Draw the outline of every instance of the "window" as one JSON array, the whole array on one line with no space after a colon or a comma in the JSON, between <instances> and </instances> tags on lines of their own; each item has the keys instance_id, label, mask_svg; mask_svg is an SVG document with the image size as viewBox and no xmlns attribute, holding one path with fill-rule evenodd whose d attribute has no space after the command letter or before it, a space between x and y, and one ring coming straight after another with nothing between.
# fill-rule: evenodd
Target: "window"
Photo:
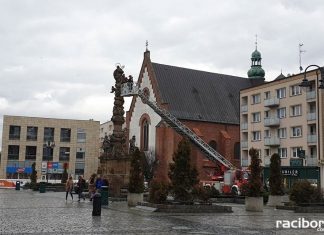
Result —
<instances>
[{"instance_id":1,"label":"window","mask_svg":"<svg viewBox=\"0 0 324 235\"><path fill-rule=\"evenodd\" d=\"M27 126L27 134L26 139L30 141L35 141L37 140L38 128L38 127L31 126Z\"/></svg>"},{"instance_id":2,"label":"window","mask_svg":"<svg viewBox=\"0 0 324 235\"><path fill-rule=\"evenodd\" d=\"M234 145L234 159L235 159L239 160L240 158L240 143L238 142L237 141Z\"/></svg>"},{"instance_id":3,"label":"window","mask_svg":"<svg viewBox=\"0 0 324 235\"><path fill-rule=\"evenodd\" d=\"M10 125L9 130L9 139L12 140L18 140L20 139L20 135L21 127L19 126Z\"/></svg>"},{"instance_id":4,"label":"window","mask_svg":"<svg viewBox=\"0 0 324 235\"><path fill-rule=\"evenodd\" d=\"M84 173L85 163L83 162L76 162L75 165L75 174L76 176L80 175L84 175Z\"/></svg>"},{"instance_id":5,"label":"window","mask_svg":"<svg viewBox=\"0 0 324 235\"><path fill-rule=\"evenodd\" d=\"M209 142L209 146L210 146L215 150L217 150L217 142L213 140Z\"/></svg>"},{"instance_id":6,"label":"window","mask_svg":"<svg viewBox=\"0 0 324 235\"><path fill-rule=\"evenodd\" d=\"M301 149L302 151L302 147L293 147L291 148L292 152L291 151L292 156L291 157L297 158L298 157L298 153Z\"/></svg>"},{"instance_id":7,"label":"window","mask_svg":"<svg viewBox=\"0 0 324 235\"><path fill-rule=\"evenodd\" d=\"M286 88L281 88L276 90L277 94L277 98L281 99L286 97Z\"/></svg>"},{"instance_id":8,"label":"window","mask_svg":"<svg viewBox=\"0 0 324 235\"><path fill-rule=\"evenodd\" d=\"M85 150L82 148L77 148L76 155L76 160L84 160L85 158Z\"/></svg>"},{"instance_id":9,"label":"window","mask_svg":"<svg viewBox=\"0 0 324 235\"><path fill-rule=\"evenodd\" d=\"M256 95L252 95L252 104L256 104L261 102L261 95L259 94L254 94Z\"/></svg>"},{"instance_id":10,"label":"window","mask_svg":"<svg viewBox=\"0 0 324 235\"><path fill-rule=\"evenodd\" d=\"M109 131L112 131L113 127L112 125L109 125Z\"/></svg>"},{"instance_id":11,"label":"window","mask_svg":"<svg viewBox=\"0 0 324 235\"><path fill-rule=\"evenodd\" d=\"M43 149L43 156L42 160L45 161L53 161L53 147L49 146L44 146Z\"/></svg>"},{"instance_id":12,"label":"window","mask_svg":"<svg viewBox=\"0 0 324 235\"><path fill-rule=\"evenodd\" d=\"M295 86L291 86L291 96L294 96L302 94L301 93L301 87L298 85L293 85Z\"/></svg>"},{"instance_id":13,"label":"window","mask_svg":"<svg viewBox=\"0 0 324 235\"><path fill-rule=\"evenodd\" d=\"M86 133L84 129L78 128L77 131L77 142L80 143L85 143L86 141Z\"/></svg>"},{"instance_id":14,"label":"window","mask_svg":"<svg viewBox=\"0 0 324 235\"><path fill-rule=\"evenodd\" d=\"M8 160L19 160L19 145L9 145L8 148Z\"/></svg>"},{"instance_id":15,"label":"window","mask_svg":"<svg viewBox=\"0 0 324 235\"><path fill-rule=\"evenodd\" d=\"M61 142L70 142L71 136L71 129L67 128L61 128L61 132L60 139Z\"/></svg>"},{"instance_id":16,"label":"window","mask_svg":"<svg viewBox=\"0 0 324 235\"><path fill-rule=\"evenodd\" d=\"M301 114L301 105L293 105L295 106L291 106L291 116L300 116Z\"/></svg>"},{"instance_id":17,"label":"window","mask_svg":"<svg viewBox=\"0 0 324 235\"><path fill-rule=\"evenodd\" d=\"M36 160L36 153L37 147L35 146L26 146L25 159L26 160Z\"/></svg>"},{"instance_id":18,"label":"window","mask_svg":"<svg viewBox=\"0 0 324 235\"><path fill-rule=\"evenodd\" d=\"M261 139L261 131L253 131L252 134L252 141L260 141Z\"/></svg>"},{"instance_id":19,"label":"window","mask_svg":"<svg viewBox=\"0 0 324 235\"><path fill-rule=\"evenodd\" d=\"M271 137L271 133L270 130L265 130L264 133L264 138L270 138Z\"/></svg>"},{"instance_id":20,"label":"window","mask_svg":"<svg viewBox=\"0 0 324 235\"><path fill-rule=\"evenodd\" d=\"M292 127L292 137L301 137L302 135L302 127L300 126L295 126L297 127Z\"/></svg>"},{"instance_id":21,"label":"window","mask_svg":"<svg viewBox=\"0 0 324 235\"><path fill-rule=\"evenodd\" d=\"M277 117L281 119L286 117L286 108L284 107L285 108L281 108L277 109Z\"/></svg>"},{"instance_id":22,"label":"window","mask_svg":"<svg viewBox=\"0 0 324 235\"><path fill-rule=\"evenodd\" d=\"M69 160L70 152L70 148L68 147L60 147L59 157L59 161L69 161L70 159Z\"/></svg>"},{"instance_id":23,"label":"window","mask_svg":"<svg viewBox=\"0 0 324 235\"><path fill-rule=\"evenodd\" d=\"M287 132L286 128L280 128L276 131L278 131L278 138L282 139L287 137Z\"/></svg>"},{"instance_id":24,"label":"window","mask_svg":"<svg viewBox=\"0 0 324 235\"><path fill-rule=\"evenodd\" d=\"M148 150L148 146L149 134L149 124L147 120L144 120L143 125L143 150L146 151Z\"/></svg>"},{"instance_id":25,"label":"window","mask_svg":"<svg viewBox=\"0 0 324 235\"><path fill-rule=\"evenodd\" d=\"M264 149L265 156L270 156L270 149Z\"/></svg>"},{"instance_id":26,"label":"window","mask_svg":"<svg viewBox=\"0 0 324 235\"><path fill-rule=\"evenodd\" d=\"M261 113L259 112L255 112L257 113L252 113L252 122L260 122L261 120Z\"/></svg>"},{"instance_id":27,"label":"window","mask_svg":"<svg viewBox=\"0 0 324 235\"><path fill-rule=\"evenodd\" d=\"M270 95L270 91L266 91L265 93L264 91L264 96L265 98L263 99L267 100L271 98Z\"/></svg>"},{"instance_id":28,"label":"window","mask_svg":"<svg viewBox=\"0 0 324 235\"><path fill-rule=\"evenodd\" d=\"M53 143L54 139L54 128L49 127L45 127L44 130L44 141L52 141Z\"/></svg>"},{"instance_id":29,"label":"window","mask_svg":"<svg viewBox=\"0 0 324 235\"><path fill-rule=\"evenodd\" d=\"M270 116L270 112L268 111L264 111L264 118L269 118Z\"/></svg>"},{"instance_id":30,"label":"window","mask_svg":"<svg viewBox=\"0 0 324 235\"><path fill-rule=\"evenodd\" d=\"M287 158L287 148L278 148L278 155L282 158Z\"/></svg>"}]
</instances>

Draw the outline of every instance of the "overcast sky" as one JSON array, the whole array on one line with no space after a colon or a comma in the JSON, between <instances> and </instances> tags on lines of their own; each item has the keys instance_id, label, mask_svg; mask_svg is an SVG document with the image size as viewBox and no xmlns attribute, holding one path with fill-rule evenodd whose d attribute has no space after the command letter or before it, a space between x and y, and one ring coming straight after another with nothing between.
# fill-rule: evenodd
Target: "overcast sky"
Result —
<instances>
[{"instance_id":1,"label":"overcast sky","mask_svg":"<svg viewBox=\"0 0 324 235\"><path fill-rule=\"evenodd\" d=\"M250 67L250 56L255 48L255 35L258 34L258 49L262 55L262 65L266 73L266 80L273 80L282 71L284 75L299 73L299 43L303 43L302 64L304 68L310 64L324 65L324 0L203 0L169 0L157 1L141 0L131 1L121 0L117 1L103 0L0 0L0 138L2 134L3 115L12 115L46 117L106 121L112 117L113 95L108 92L114 83L112 74L116 63L123 63L126 75L132 74L137 80L145 49L145 41L148 40L151 59L154 62L246 77L246 73ZM131 99L127 98L125 110L127 110Z\"/></svg>"}]
</instances>

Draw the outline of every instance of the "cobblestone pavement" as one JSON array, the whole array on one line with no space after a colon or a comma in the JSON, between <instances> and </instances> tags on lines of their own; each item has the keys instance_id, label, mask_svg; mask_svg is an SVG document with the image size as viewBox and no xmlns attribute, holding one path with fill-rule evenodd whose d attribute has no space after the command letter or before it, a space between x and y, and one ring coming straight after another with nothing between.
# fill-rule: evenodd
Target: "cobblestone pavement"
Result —
<instances>
[{"instance_id":1,"label":"cobblestone pavement","mask_svg":"<svg viewBox=\"0 0 324 235\"><path fill-rule=\"evenodd\" d=\"M73 202L70 197L66 203L65 198L65 193L50 192L42 193L25 190L18 191L9 189L0 189L0 234L114 234L218 234L324 234L324 232L317 232L316 229L275 229L275 220L291 220L300 218L304 218L310 220L324 220L324 214L298 214L290 211L278 210L266 207L264 212L245 212L244 205L232 204L227 204L233 207L233 213L226 213L218 214L214 213L202 214L173 214L159 213L137 208L128 208L125 202L110 202L109 206L102 209L101 217L92 217L92 204L88 200L77 202L77 194Z\"/></svg>"}]
</instances>

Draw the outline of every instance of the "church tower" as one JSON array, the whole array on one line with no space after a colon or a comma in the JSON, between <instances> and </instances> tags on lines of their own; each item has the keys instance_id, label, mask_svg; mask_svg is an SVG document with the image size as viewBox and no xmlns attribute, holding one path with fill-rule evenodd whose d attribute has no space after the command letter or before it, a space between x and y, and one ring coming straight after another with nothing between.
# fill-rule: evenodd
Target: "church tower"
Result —
<instances>
[{"instance_id":1,"label":"church tower","mask_svg":"<svg viewBox=\"0 0 324 235\"><path fill-rule=\"evenodd\" d=\"M259 78L263 78L264 80L265 72L262 68L261 63L262 57L261 59L261 54L257 49L257 39L255 43L256 46L255 51L252 53L251 58L251 67L247 74L249 78L254 79Z\"/></svg>"}]
</instances>

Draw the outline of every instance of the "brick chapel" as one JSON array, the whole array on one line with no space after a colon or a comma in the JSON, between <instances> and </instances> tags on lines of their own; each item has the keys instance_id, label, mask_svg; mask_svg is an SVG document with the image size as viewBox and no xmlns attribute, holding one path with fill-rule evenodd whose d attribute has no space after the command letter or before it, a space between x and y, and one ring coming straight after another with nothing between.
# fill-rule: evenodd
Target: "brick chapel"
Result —
<instances>
[{"instance_id":1,"label":"brick chapel","mask_svg":"<svg viewBox=\"0 0 324 235\"><path fill-rule=\"evenodd\" d=\"M247 78L202 71L168 65L152 62L150 56L150 51L146 50L137 83L142 90L154 101L162 108L166 109L184 124L192 130L207 143L236 166L240 168L240 143L239 102L240 90L257 84L264 81L264 78ZM136 136L136 144L149 160L156 163L154 173L154 177L164 181L168 181L168 175L169 165L179 142L183 137L165 123L162 118L147 105L143 103L140 97L134 96L129 110L126 114L126 125L129 132L129 137ZM198 171L200 181L209 181L216 175L220 168L214 163L208 160L201 151L192 144L191 151L191 161Z\"/></svg>"}]
</instances>

